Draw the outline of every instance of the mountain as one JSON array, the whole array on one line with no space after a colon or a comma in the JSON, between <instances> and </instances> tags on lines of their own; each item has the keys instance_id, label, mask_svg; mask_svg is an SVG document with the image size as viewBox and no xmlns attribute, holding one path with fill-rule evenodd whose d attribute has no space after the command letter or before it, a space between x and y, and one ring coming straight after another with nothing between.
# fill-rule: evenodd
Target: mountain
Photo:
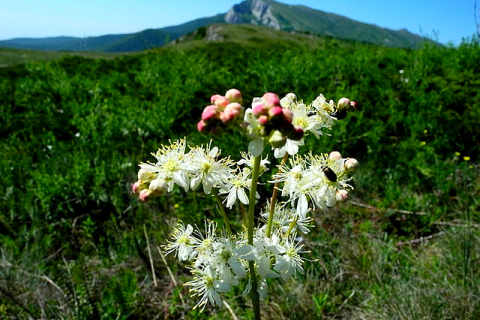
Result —
<instances>
[{"instance_id":1,"label":"mountain","mask_svg":"<svg viewBox=\"0 0 480 320\"><path fill-rule=\"evenodd\" d=\"M226 23L249 23L267 26L278 30L289 31L306 32L318 35L327 36L342 39L359 41L382 45L398 47L407 47L414 48L427 39L411 33L404 29L396 31L356 21L342 16L313 9L300 5L287 5L270 0L248 0L232 7L225 16Z\"/></svg>"},{"instance_id":2,"label":"mountain","mask_svg":"<svg viewBox=\"0 0 480 320\"><path fill-rule=\"evenodd\" d=\"M296 32L363 42L386 46L415 48L421 43L429 40L409 32L404 29L396 31L356 21L342 16L313 9L300 5L287 5L271 0L247 0L233 6L227 13L195 20L180 25L156 29L150 29L131 34L108 35L96 37L78 38L74 37L32 38L22 38L0 41L0 47L46 50L85 51L124 52L140 51L165 45L200 28L216 23L239 24L251 24L265 26L280 31Z\"/></svg>"}]
</instances>

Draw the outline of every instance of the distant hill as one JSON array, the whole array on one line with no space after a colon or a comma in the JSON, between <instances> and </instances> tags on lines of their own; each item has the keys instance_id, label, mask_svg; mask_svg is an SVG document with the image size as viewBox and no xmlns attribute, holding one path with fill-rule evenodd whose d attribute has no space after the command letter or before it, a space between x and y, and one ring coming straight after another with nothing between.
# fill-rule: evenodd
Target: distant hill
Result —
<instances>
[{"instance_id":1,"label":"distant hill","mask_svg":"<svg viewBox=\"0 0 480 320\"><path fill-rule=\"evenodd\" d=\"M348 40L358 41L387 46L414 48L427 39L403 29L396 31L369 24L359 22L342 16L313 9L299 5L287 5L271 0L248 0L233 6L227 13L195 20L180 25L156 29L148 29L137 33L129 34L109 35L82 38L70 37L35 38L20 38L0 41L0 47L27 49L65 51L131 52L144 50L165 45L200 28L216 23L241 24L251 24L263 26L278 30L299 32Z\"/></svg>"}]
</instances>

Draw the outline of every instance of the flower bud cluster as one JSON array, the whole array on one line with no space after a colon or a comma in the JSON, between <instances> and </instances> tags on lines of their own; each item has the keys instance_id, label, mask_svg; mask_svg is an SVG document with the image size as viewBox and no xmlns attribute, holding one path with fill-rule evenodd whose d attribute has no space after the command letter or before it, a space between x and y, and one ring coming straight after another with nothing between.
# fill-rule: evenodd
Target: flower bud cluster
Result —
<instances>
[{"instance_id":1,"label":"flower bud cluster","mask_svg":"<svg viewBox=\"0 0 480 320\"><path fill-rule=\"evenodd\" d=\"M211 97L211 105L205 107L202 113L201 120L198 122L197 127L198 131L203 133L208 132L215 133L223 128L236 123L243 118L244 109L242 105L243 99L240 91L232 88L228 90L224 96L216 94Z\"/></svg>"},{"instance_id":2,"label":"flower bud cluster","mask_svg":"<svg viewBox=\"0 0 480 320\"><path fill-rule=\"evenodd\" d=\"M258 124L262 126L262 127L259 131L261 137L268 137L270 143L274 148L281 147L286 143L287 139L298 141L303 137L304 131L300 126L296 126L292 123L293 119L293 115L290 109L281 106L280 101L277 95L267 91L262 98L255 98L252 103L252 114L256 119Z\"/></svg>"}]
</instances>

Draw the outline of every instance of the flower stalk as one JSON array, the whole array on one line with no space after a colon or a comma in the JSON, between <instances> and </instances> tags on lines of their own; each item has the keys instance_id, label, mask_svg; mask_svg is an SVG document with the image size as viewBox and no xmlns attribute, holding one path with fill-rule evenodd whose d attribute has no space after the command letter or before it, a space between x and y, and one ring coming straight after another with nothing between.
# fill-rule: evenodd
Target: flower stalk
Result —
<instances>
[{"instance_id":1,"label":"flower stalk","mask_svg":"<svg viewBox=\"0 0 480 320\"><path fill-rule=\"evenodd\" d=\"M273 222L273 217L275 209L275 206L277 198L278 192L279 182L276 182L273 189L270 205L269 215L267 225L266 231L266 235L269 239L271 237L271 233ZM288 159L289 155L287 152L282 159L281 166L282 167L283 167Z\"/></svg>"},{"instance_id":2,"label":"flower stalk","mask_svg":"<svg viewBox=\"0 0 480 320\"><path fill-rule=\"evenodd\" d=\"M256 192L258 183L259 171L260 167L261 155L254 157L254 161L250 191L248 213L248 218L247 222L248 230L247 229L248 237L248 244L253 246L253 231L254 227ZM253 306L254 316L255 320L260 320L260 300L258 290L258 285L255 268L255 261L249 261L250 276L251 286L251 298Z\"/></svg>"},{"instance_id":3,"label":"flower stalk","mask_svg":"<svg viewBox=\"0 0 480 320\"><path fill-rule=\"evenodd\" d=\"M214 190L212 193L217 203L218 207L223 219L228 235L232 235L233 234L231 229L227 213L226 212L221 199L217 192Z\"/></svg>"}]
</instances>

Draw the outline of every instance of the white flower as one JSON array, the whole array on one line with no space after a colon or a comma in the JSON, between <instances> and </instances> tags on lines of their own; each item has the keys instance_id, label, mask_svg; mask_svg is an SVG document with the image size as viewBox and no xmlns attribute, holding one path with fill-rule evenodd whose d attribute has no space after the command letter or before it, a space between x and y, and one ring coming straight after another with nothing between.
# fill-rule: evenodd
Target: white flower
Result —
<instances>
[{"instance_id":1,"label":"white flower","mask_svg":"<svg viewBox=\"0 0 480 320\"><path fill-rule=\"evenodd\" d=\"M245 165L249 167L251 169L253 169L254 165L254 160L253 155L245 152L241 152L242 159L237 162L238 165ZM266 165L270 164L270 161L268 161L268 154L265 159L261 159L260 162L260 166L259 175L261 175L265 172L268 171L268 166Z\"/></svg>"},{"instance_id":2,"label":"white flower","mask_svg":"<svg viewBox=\"0 0 480 320\"><path fill-rule=\"evenodd\" d=\"M279 273L283 280L285 280L293 276L297 272L303 274L304 272L302 265L303 265L303 260L300 256L302 245L296 244L294 240L296 236L290 238L286 238L283 244L283 251L281 255L277 255L274 270Z\"/></svg>"},{"instance_id":3,"label":"white flower","mask_svg":"<svg viewBox=\"0 0 480 320\"><path fill-rule=\"evenodd\" d=\"M290 166L287 165L281 166L279 172L273 176L275 182L283 182L282 195L290 197L285 201L295 207L299 218L303 218L310 209L309 204L309 199L312 200L312 209L321 208L319 209L330 208L336 204L336 191L346 189L353 189L347 182L352 179L344 172L343 159L329 159L328 155L314 156L310 154L305 156L305 158L297 157L290 159Z\"/></svg>"},{"instance_id":4,"label":"white flower","mask_svg":"<svg viewBox=\"0 0 480 320\"><path fill-rule=\"evenodd\" d=\"M198 267L201 265L210 265L213 258L214 258L220 244L217 240L216 231L216 223L211 221L206 221L205 226L206 231L204 236L199 230L195 230L195 234L197 235L199 244L195 248L196 256L195 266Z\"/></svg>"},{"instance_id":5,"label":"white flower","mask_svg":"<svg viewBox=\"0 0 480 320\"><path fill-rule=\"evenodd\" d=\"M249 188L251 183L250 174L250 169L245 168L245 169L231 176L225 180L225 184L219 194L224 194L228 193L226 200L225 198L227 208L232 208L238 198L243 204L248 205L249 203L249 198L245 190Z\"/></svg>"},{"instance_id":6,"label":"white flower","mask_svg":"<svg viewBox=\"0 0 480 320\"><path fill-rule=\"evenodd\" d=\"M320 118L323 125L322 126L326 128L331 129L331 128L336 120L336 118L332 117L330 114L334 112L336 108L334 103L332 99L328 102L327 102L325 97L321 94L312 102L312 107L316 110L317 114Z\"/></svg>"},{"instance_id":7,"label":"white flower","mask_svg":"<svg viewBox=\"0 0 480 320\"><path fill-rule=\"evenodd\" d=\"M324 133L321 131L322 127L325 127L324 120L318 113L316 109L311 105L306 105L302 103L291 105L290 111L291 109L293 116L292 123L296 126L300 127L304 130L304 134L313 133L317 138Z\"/></svg>"},{"instance_id":8,"label":"white flower","mask_svg":"<svg viewBox=\"0 0 480 320\"><path fill-rule=\"evenodd\" d=\"M304 101L297 102L297 97L292 93L290 93L280 100L282 107L289 109L292 113L292 125L303 128L304 135L308 135L310 132L314 134L316 138L323 134L322 128L330 128L335 120L324 107L325 106L331 107L326 102L322 94L311 104L307 105L302 102ZM298 141L292 140L287 138L285 145L279 148L274 148L274 154L275 158L282 158L285 154L294 155L298 153L299 146L305 145L304 144L303 138ZM332 105L332 109L331 112L335 111Z\"/></svg>"},{"instance_id":9,"label":"white flower","mask_svg":"<svg viewBox=\"0 0 480 320\"><path fill-rule=\"evenodd\" d=\"M169 192L173 191L174 183L182 187L188 192L189 186L189 178L185 170L185 157L186 139L181 139L168 146L163 145L159 149L156 154L153 154L157 160L156 164L144 163L139 165L144 171L154 173L157 177L166 181L167 183L167 191Z\"/></svg>"},{"instance_id":10,"label":"white flower","mask_svg":"<svg viewBox=\"0 0 480 320\"><path fill-rule=\"evenodd\" d=\"M292 140L288 138L287 139L285 145L279 148L274 148L274 157L278 159L279 158L283 158L287 153L290 155L294 155L298 153L299 147L304 145L304 141L303 138L297 141L298 140Z\"/></svg>"},{"instance_id":11,"label":"white flower","mask_svg":"<svg viewBox=\"0 0 480 320\"><path fill-rule=\"evenodd\" d=\"M243 260L254 260L256 256L256 251L254 247L246 244L235 243L230 239L226 238L224 239L220 239L219 243L218 250L212 260L212 264L216 266L218 270L222 270L220 277L223 280L229 282L233 285L239 284L236 279L241 279L245 277L247 273L245 263ZM234 280L231 276L230 269L235 276Z\"/></svg>"},{"instance_id":12,"label":"white flower","mask_svg":"<svg viewBox=\"0 0 480 320\"><path fill-rule=\"evenodd\" d=\"M194 307L194 309L201 307L202 312L208 302L215 306L222 306L222 300L218 292L226 292L230 291L231 287L223 281L219 279L213 268L207 266L203 269L193 269L192 272L194 275L194 279L183 285L193 287L189 290L192 294L192 297L198 296L200 299L198 303Z\"/></svg>"},{"instance_id":13,"label":"white flower","mask_svg":"<svg viewBox=\"0 0 480 320\"><path fill-rule=\"evenodd\" d=\"M222 181L231 175L231 171L230 167L233 163L227 158L217 159L220 155L220 150L216 147L210 149L210 143L206 148L200 147L196 147L192 149L189 155L189 159L186 169L192 176L190 186L194 191L202 182L203 186L203 189L206 194L210 194L213 187L220 185Z\"/></svg>"},{"instance_id":14,"label":"white flower","mask_svg":"<svg viewBox=\"0 0 480 320\"><path fill-rule=\"evenodd\" d=\"M168 244L165 246L166 250L166 254L174 252L178 257L180 261L190 260L194 255L194 251L195 247L199 244L199 240L192 235L193 227L189 224L185 227L182 223L178 223L174 228L172 235L173 241L168 241Z\"/></svg>"},{"instance_id":15,"label":"white flower","mask_svg":"<svg viewBox=\"0 0 480 320\"><path fill-rule=\"evenodd\" d=\"M291 227L293 223L292 231L300 230L302 233L306 233L310 232L311 225L312 219L306 215L306 213L299 212L292 208L289 208L283 204L277 203L274 210L272 224L274 232L279 231L286 233ZM267 222L269 217L270 206L268 205L265 210L261 214L262 218Z\"/></svg>"}]
</instances>

